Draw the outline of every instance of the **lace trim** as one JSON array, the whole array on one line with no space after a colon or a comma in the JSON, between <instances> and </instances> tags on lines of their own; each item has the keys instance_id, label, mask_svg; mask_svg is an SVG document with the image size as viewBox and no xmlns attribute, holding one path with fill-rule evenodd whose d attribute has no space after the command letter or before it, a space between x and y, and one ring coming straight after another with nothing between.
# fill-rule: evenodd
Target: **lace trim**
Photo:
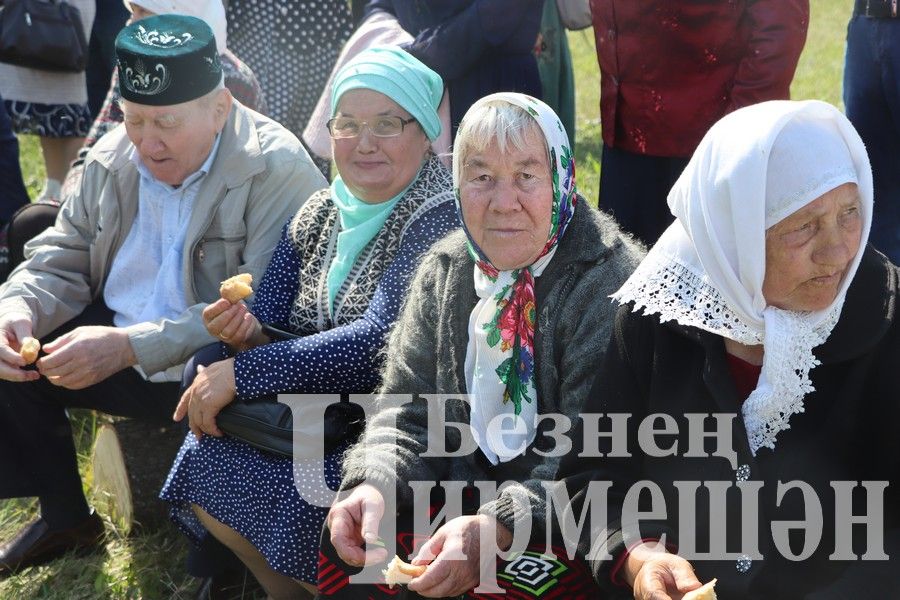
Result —
<instances>
[{"instance_id":1,"label":"lace trim","mask_svg":"<svg viewBox=\"0 0 900 600\"><path fill-rule=\"evenodd\" d=\"M658 314L661 322L674 321L684 326L692 326L748 345L765 344L764 361L760 383L743 404L742 413L750 447L754 455L763 446L774 450L777 435L790 427L789 420L795 414L804 412L804 397L814 389L808 374L819 363L812 350L824 342L839 319L843 302L838 302L816 327L810 325L809 314L769 308L765 314L765 335L744 322L728 305L726 301L706 277L671 257L646 260L612 298L622 304L633 302L635 311L642 309L645 315Z\"/></svg>"},{"instance_id":2,"label":"lace trim","mask_svg":"<svg viewBox=\"0 0 900 600\"><path fill-rule=\"evenodd\" d=\"M763 344L761 335L745 324L729 306L717 289L701 274L673 258L669 258L643 261L634 273L618 291L610 297L622 304L633 302L635 311L642 309L645 315L659 314L660 322L673 321L685 326L692 326L749 345Z\"/></svg>"},{"instance_id":3,"label":"lace trim","mask_svg":"<svg viewBox=\"0 0 900 600\"><path fill-rule=\"evenodd\" d=\"M763 375L759 385L743 403L742 412L751 450L754 455L763 447L774 450L777 436L780 432L790 428L789 420L795 414L804 412L804 397L815 390L809 376L810 371L821 363L813 354L813 348L824 343L839 318L841 307L839 303L817 327L812 327L804 320L808 314L774 309L766 320L766 336Z\"/></svg>"}]
</instances>

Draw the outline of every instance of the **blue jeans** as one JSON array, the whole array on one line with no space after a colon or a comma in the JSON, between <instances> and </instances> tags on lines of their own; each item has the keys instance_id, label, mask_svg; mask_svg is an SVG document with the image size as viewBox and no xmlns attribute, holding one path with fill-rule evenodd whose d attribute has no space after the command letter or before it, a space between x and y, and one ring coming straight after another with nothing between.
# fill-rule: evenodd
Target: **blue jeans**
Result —
<instances>
[{"instance_id":1,"label":"blue jeans","mask_svg":"<svg viewBox=\"0 0 900 600\"><path fill-rule=\"evenodd\" d=\"M855 14L851 19L848 27L845 71L843 89L846 114L859 133L867 149L872 166L874 182L874 213L870 241L878 249L884 253L896 264L900 261L900 19L872 19Z\"/></svg>"},{"instance_id":2,"label":"blue jeans","mask_svg":"<svg viewBox=\"0 0 900 600\"><path fill-rule=\"evenodd\" d=\"M19 148L17 139L12 129L12 124L0 97L0 224L6 223L17 209L29 202L29 198L23 180L19 160Z\"/></svg>"}]
</instances>

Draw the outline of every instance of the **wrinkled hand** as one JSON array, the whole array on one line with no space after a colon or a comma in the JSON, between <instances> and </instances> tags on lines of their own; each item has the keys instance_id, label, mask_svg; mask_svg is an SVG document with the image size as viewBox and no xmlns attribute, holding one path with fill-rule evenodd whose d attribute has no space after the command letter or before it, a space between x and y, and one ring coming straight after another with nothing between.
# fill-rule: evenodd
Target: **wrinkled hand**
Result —
<instances>
[{"instance_id":1,"label":"wrinkled hand","mask_svg":"<svg viewBox=\"0 0 900 600\"><path fill-rule=\"evenodd\" d=\"M434 534L420 549L412 563L418 565L430 563L428 568L422 576L415 578L408 584L408 588L422 596L438 598L461 595L479 586L483 562L491 569L495 568L496 557L493 551L482 556L481 550L481 531L492 532L496 535L498 548L507 548L512 541L512 534L492 517L484 515L456 517L443 525Z\"/></svg>"},{"instance_id":2,"label":"wrinkled hand","mask_svg":"<svg viewBox=\"0 0 900 600\"><path fill-rule=\"evenodd\" d=\"M187 414L189 419L189 427L199 440L204 433L218 437L223 435L216 423L216 417L220 411L234 399L236 392L233 357L214 363L207 367L199 366L194 380L190 386L183 394L173 416L174 421L181 421Z\"/></svg>"},{"instance_id":3,"label":"wrinkled hand","mask_svg":"<svg viewBox=\"0 0 900 600\"><path fill-rule=\"evenodd\" d=\"M83 326L75 329L42 346L46 355L37 361L37 370L53 384L73 390L82 389L102 381L125 368L134 365L137 361L126 331L115 327L97 326Z\"/></svg>"},{"instance_id":4,"label":"wrinkled hand","mask_svg":"<svg viewBox=\"0 0 900 600\"><path fill-rule=\"evenodd\" d=\"M625 580L632 586L635 600L680 600L685 593L701 587L701 583L696 577L692 567L688 561L678 555L667 553L661 544L645 544L638 545L629 553L625 567Z\"/></svg>"},{"instance_id":5,"label":"wrinkled hand","mask_svg":"<svg viewBox=\"0 0 900 600\"><path fill-rule=\"evenodd\" d=\"M205 307L202 313L203 322L208 332L213 336L237 350L245 350L265 342L260 323L249 311L246 304L242 301L234 304L223 298Z\"/></svg>"},{"instance_id":6,"label":"wrinkled hand","mask_svg":"<svg viewBox=\"0 0 900 600\"><path fill-rule=\"evenodd\" d=\"M384 498L378 489L368 484L361 484L352 490L349 496L333 505L327 517L327 523L330 533L330 540L341 559L351 566L359 566L376 564L387 560L387 551L382 547L370 544L380 540L378 533L379 525L384 513ZM368 541L370 547L364 551L363 546Z\"/></svg>"},{"instance_id":7,"label":"wrinkled hand","mask_svg":"<svg viewBox=\"0 0 900 600\"><path fill-rule=\"evenodd\" d=\"M36 371L23 369L25 362L19 353L22 340L32 335L32 323L30 318L22 313L10 313L0 317L0 379L17 382L32 381L39 379L41 375Z\"/></svg>"}]
</instances>

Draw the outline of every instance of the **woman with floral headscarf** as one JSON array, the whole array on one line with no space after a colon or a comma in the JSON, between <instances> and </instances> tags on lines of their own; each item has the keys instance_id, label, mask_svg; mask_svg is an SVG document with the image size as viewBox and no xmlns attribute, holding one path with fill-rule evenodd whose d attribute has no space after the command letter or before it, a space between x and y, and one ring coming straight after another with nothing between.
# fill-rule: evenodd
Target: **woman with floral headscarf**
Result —
<instances>
[{"instance_id":1,"label":"woman with floral headscarf","mask_svg":"<svg viewBox=\"0 0 900 600\"><path fill-rule=\"evenodd\" d=\"M392 528L393 511L381 519L386 497L397 494L396 546L391 539L387 549L405 558L412 553L429 568L409 584L410 596L444 597L468 593L479 584L479 526L495 527L500 549L508 548L516 531L526 536L528 526L540 527L544 508L543 481L554 479L559 459L553 448L549 415L577 419L610 333L612 306L607 296L631 274L643 251L621 233L614 222L586 204L576 192L573 154L560 120L544 103L523 94L499 93L478 100L462 120L452 157L458 209L464 229L441 240L420 265L404 310L389 339L381 394L414 394L412 401L398 408L382 407L368 423L362 439L346 456L342 487L355 489L330 511L323 552L331 573L349 573L356 567L388 557L384 548L361 547ZM499 584L544 597L592 597L585 568L560 556L541 576L512 583L501 578ZM410 482L459 482L439 503L445 502L447 521L429 537L427 531L412 531L410 517L430 504L427 495L414 501ZM463 430L447 426L447 449L461 448L452 458L423 456L432 443L444 447L444 426L438 426L439 439L429 439L429 401L423 395L441 394L446 420L462 424ZM381 597L379 589L346 584L346 577L320 577L319 594L338 598ZM516 482L498 496L478 497L471 486L483 482ZM515 560L541 562L540 553L527 552ZM528 570L523 563L503 566L506 573ZM455 550L465 551L468 561L452 561Z\"/></svg>"},{"instance_id":2,"label":"woman with floral headscarf","mask_svg":"<svg viewBox=\"0 0 900 600\"><path fill-rule=\"evenodd\" d=\"M900 331L895 313L898 302L898 268L866 244L872 218L873 190L869 160L857 132L837 109L822 102L773 101L741 109L722 119L708 132L667 199L676 219L614 298L621 304L606 361L584 411L629 414L627 455L610 456L608 439L579 459L577 446L560 467L578 516L589 499L586 484L609 482L607 520L582 529L581 551L604 544L607 553L591 561L596 580L615 598L623 592L639 600L676 598L715 578L720 596L729 600L766 599L882 598L900 590L900 573L886 561L900 553L900 443L897 439ZM636 490L653 497L652 514L636 515ZM654 441L635 433L649 423L658 435ZM869 526L852 526L852 516L867 515Z\"/></svg>"}]
</instances>

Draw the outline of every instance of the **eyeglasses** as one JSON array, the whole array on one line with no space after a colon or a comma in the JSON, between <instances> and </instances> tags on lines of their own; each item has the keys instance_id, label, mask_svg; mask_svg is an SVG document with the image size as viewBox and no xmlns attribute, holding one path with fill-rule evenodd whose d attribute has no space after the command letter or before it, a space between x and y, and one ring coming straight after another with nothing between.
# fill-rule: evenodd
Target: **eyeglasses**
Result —
<instances>
[{"instance_id":1,"label":"eyeglasses","mask_svg":"<svg viewBox=\"0 0 900 600\"><path fill-rule=\"evenodd\" d=\"M372 122L349 117L340 116L330 119L326 124L332 138L337 139L354 138L361 134L363 127L368 127L373 136L384 138L400 136L406 125L416 121L415 118L404 119L397 116L379 116Z\"/></svg>"}]
</instances>

